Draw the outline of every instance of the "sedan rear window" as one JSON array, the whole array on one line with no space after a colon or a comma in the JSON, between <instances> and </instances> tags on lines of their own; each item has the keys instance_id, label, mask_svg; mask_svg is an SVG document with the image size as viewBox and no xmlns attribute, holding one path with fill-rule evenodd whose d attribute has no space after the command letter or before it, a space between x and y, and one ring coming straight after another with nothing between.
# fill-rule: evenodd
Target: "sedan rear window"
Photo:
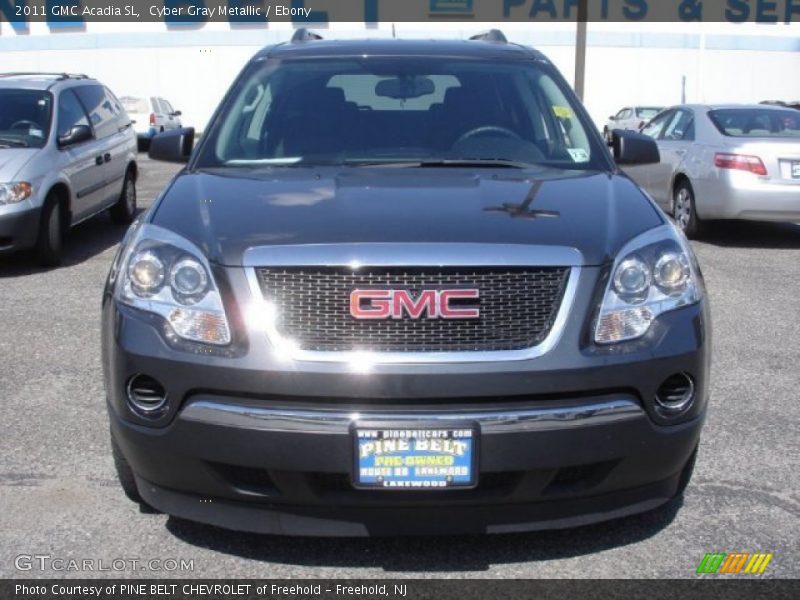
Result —
<instances>
[{"instance_id":1,"label":"sedan rear window","mask_svg":"<svg viewBox=\"0 0 800 600\"><path fill-rule=\"evenodd\" d=\"M130 113L146 113L150 112L146 99L127 96L120 98L120 101L126 111Z\"/></svg>"},{"instance_id":2,"label":"sedan rear window","mask_svg":"<svg viewBox=\"0 0 800 600\"><path fill-rule=\"evenodd\" d=\"M735 137L800 137L800 112L792 110L783 110L751 108L719 109L709 112L710 119L721 133L726 136Z\"/></svg>"}]
</instances>

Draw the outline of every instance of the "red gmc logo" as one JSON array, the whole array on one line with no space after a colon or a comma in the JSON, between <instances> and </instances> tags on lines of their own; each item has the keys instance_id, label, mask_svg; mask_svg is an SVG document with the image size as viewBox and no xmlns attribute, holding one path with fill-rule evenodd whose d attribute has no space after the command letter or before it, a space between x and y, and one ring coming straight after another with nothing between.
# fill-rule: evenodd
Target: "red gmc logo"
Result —
<instances>
[{"instance_id":1,"label":"red gmc logo","mask_svg":"<svg viewBox=\"0 0 800 600\"><path fill-rule=\"evenodd\" d=\"M355 319L368 319L377 320L410 318L419 319L424 316L428 319L477 319L480 315L479 307L452 306L452 300L473 299L479 298L479 289L471 289L423 290L416 298L407 290L398 290L373 289L369 290L353 290L350 296L350 312Z\"/></svg>"}]
</instances>

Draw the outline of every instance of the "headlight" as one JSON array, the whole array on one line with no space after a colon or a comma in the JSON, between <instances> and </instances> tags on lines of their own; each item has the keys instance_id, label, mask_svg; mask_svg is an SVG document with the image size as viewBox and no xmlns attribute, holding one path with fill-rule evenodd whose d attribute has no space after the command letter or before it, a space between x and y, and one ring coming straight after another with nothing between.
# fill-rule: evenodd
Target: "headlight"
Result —
<instances>
[{"instance_id":1,"label":"headlight","mask_svg":"<svg viewBox=\"0 0 800 600\"><path fill-rule=\"evenodd\" d=\"M601 345L639 338L647 332L654 319L663 313L698 302L703 294L702 283L695 258L684 236L673 225L665 225L640 235L623 248L615 262L598 316L595 329L595 341Z\"/></svg>"},{"instance_id":2,"label":"headlight","mask_svg":"<svg viewBox=\"0 0 800 600\"><path fill-rule=\"evenodd\" d=\"M190 341L215 345L227 345L231 341L229 327L219 292L210 273L210 267L202 252L187 240L169 231L154 225L146 224L137 228L122 257L115 285L116 298L123 303L162 316L169 325L169 333Z\"/></svg>"},{"instance_id":3,"label":"headlight","mask_svg":"<svg viewBox=\"0 0 800 600\"><path fill-rule=\"evenodd\" d=\"M24 182L17 182L13 183L0 183L0 205L11 204L17 203L28 199L32 194L32 187L30 183Z\"/></svg>"}]
</instances>

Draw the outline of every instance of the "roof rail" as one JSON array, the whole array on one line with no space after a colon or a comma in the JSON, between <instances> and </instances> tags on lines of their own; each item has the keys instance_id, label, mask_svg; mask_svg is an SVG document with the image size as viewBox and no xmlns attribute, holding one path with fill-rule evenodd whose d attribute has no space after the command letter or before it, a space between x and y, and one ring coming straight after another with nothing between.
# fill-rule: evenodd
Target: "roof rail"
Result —
<instances>
[{"instance_id":1,"label":"roof rail","mask_svg":"<svg viewBox=\"0 0 800 600\"><path fill-rule=\"evenodd\" d=\"M502 31L498 29L490 29L488 31L474 35L469 38L471 40L487 41L491 42L504 43L509 43L506 37Z\"/></svg>"},{"instance_id":2,"label":"roof rail","mask_svg":"<svg viewBox=\"0 0 800 600\"><path fill-rule=\"evenodd\" d=\"M323 39L321 35L313 31L306 28L298 28L291 38L292 43L306 42L308 41L321 40Z\"/></svg>"},{"instance_id":3,"label":"roof rail","mask_svg":"<svg viewBox=\"0 0 800 600\"><path fill-rule=\"evenodd\" d=\"M0 73L0 78L25 77L43 77L52 78L57 80L76 79L90 79L87 75L83 74L58 73L54 72L9 72L7 73Z\"/></svg>"}]
</instances>

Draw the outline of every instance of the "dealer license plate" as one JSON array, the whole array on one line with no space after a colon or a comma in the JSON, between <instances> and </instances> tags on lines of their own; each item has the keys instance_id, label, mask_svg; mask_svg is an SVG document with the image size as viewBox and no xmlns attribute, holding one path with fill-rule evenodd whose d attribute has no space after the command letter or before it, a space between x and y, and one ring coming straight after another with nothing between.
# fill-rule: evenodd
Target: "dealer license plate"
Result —
<instances>
[{"instance_id":1,"label":"dealer license plate","mask_svg":"<svg viewBox=\"0 0 800 600\"><path fill-rule=\"evenodd\" d=\"M433 428L419 427L411 428L357 425L353 431L355 443L355 471L352 484L359 488L409 490L423 490L472 487L476 486L477 433L474 427Z\"/></svg>"}]
</instances>

